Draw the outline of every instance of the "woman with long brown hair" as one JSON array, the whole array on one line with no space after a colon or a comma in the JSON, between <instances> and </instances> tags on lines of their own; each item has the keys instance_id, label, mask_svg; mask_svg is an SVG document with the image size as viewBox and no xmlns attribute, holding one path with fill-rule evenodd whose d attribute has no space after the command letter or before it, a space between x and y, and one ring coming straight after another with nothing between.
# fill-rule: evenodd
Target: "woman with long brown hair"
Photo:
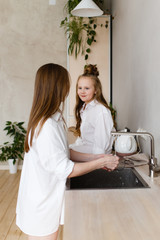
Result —
<instances>
[{"instance_id":1,"label":"woman with long brown hair","mask_svg":"<svg viewBox=\"0 0 160 240\"><path fill-rule=\"evenodd\" d=\"M65 123L63 119L63 108L65 99L68 94L70 86L69 76L67 70L63 67L56 64L50 63L39 68L36 75L33 102L29 120L25 144L25 153L19 189L16 212L17 214L16 223L23 232L27 234L29 240L56 240L62 211L66 179L72 177L84 174L96 169L105 167L112 170L118 165L118 157L110 155L77 154L75 158L83 161L84 158L88 158L89 162L83 163L75 163L69 159L69 152L66 135L65 127Z\"/></svg>"},{"instance_id":2,"label":"woman with long brown hair","mask_svg":"<svg viewBox=\"0 0 160 240\"><path fill-rule=\"evenodd\" d=\"M73 150L80 152L87 153L104 154L108 154L111 152L112 148L113 139L111 135L111 131L114 130L114 125L110 109L103 95L101 83L98 77L99 76L99 72L96 65L89 64L85 66L83 74L78 77L76 88L76 101L75 112L76 124L75 133L79 136L74 144L71 144L70 147Z\"/></svg>"}]
</instances>

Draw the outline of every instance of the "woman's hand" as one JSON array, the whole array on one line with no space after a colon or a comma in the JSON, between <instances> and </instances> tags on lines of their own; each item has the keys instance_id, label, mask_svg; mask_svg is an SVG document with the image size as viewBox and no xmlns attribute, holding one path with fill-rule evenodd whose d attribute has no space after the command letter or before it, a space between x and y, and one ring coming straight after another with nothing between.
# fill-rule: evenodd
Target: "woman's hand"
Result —
<instances>
[{"instance_id":1,"label":"woman's hand","mask_svg":"<svg viewBox=\"0 0 160 240\"><path fill-rule=\"evenodd\" d=\"M84 161L85 158L86 161L86 157L84 158L84 156L88 155L87 161L83 162L78 162L74 164L74 166L73 170L69 176L67 177L69 178L73 177L80 176L87 173L97 169L104 168L108 171L110 171L114 170L117 166L119 161L119 157L116 156L111 154L106 155L102 154L99 154L98 159L95 159L95 155L94 154L90 154L78 153L76 156L76 152L74 151L71 152L75 154L73 159L73 154L72 155L72 160L79 159L79 161Z\"/></svg>"}]
</instances>

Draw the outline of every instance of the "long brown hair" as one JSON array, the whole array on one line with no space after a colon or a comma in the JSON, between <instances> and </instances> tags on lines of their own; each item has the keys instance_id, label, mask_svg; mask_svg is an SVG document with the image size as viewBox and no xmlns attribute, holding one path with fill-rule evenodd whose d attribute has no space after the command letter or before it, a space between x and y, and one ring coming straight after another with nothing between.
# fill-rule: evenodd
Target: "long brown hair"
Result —
<instances>
[{"instance_id":1,"label":"long brown hair","mask_svg":"<svg viewBox=\"0 0 160 240\"><path fill-rule=\"evenodd\" d=\"M70 87L70 83L68 71L63 67L57 64L50 63L45 65L44 65L39 68L36 74L35 82L34 91L33 101L31 110L28 125L27 132L25 140L25 144L24 149L27 153L32 145L32 142L36 127L37 127L38 123L40 123L40 127L38 133L38 135L42 127L46 120L59 110L61 104L62 102L62 110L63 108L65 99L69 92ZM28 142L29 140L29 133L31 134L30 137L30 143Z\"/></svg>"},{"instance_id":2,"label":"long brown hair","mask_svg":"<svg viewBox=\"0 0 160 240\"><path fill-rule=\"evenodd\" d=\"M81 136L80 130L81 120L80 114L80 110L81 110L84 103L79 97L78 94L78 83L80 78L83 77L87 77L91 79L92 79L96 93L94 99L96 99L99 103L103 104L106 108L110 109L107 103L107 102L104 97L102 91L102 86L100 81L98 77L99 76L99 72L96 66L97 65L93 65L89 64L90 65L86 65L84 69L84 73L78 77L77 83L76 86L76 99L75 112L76 124L75 135Z\"/></svg>"}]
</instances>

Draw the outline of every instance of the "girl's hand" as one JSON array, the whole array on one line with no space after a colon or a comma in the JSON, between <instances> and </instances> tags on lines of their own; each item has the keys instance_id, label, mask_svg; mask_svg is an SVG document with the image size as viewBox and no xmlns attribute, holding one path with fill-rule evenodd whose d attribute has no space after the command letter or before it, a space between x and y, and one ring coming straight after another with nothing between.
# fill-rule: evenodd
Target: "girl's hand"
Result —
<instances>
[{"instance_id":1,"label":"girl's hand","mask_svg":"<svg viewBox=\"0 0 160 240\"><path fill-rule=\"evenodd\" d=\"M105 157L107 155L105 154L94 154L94 158L93 156L94 160Z\"/></svg>"},{"instance_id":2,"label":"girl's hand","mask_svg":"<svg viewBox=\"0 0 160 240\"><path fill-rule=\"evenodd\" d=\"M112 170L106 167L101 168L105 170L107 170L105 171L111 172Z\"/></svg>"},{"instance_id":3,"label":"girl's hand","mask_svg":"<svg viewBox=\"0 0 160 240\"><path fill-rule=\"evenodd\" d=\"M117 166L119 162L119 157L111 154L107 155L105 155L104 158L105 162L104 165L104 169L109 170L107 171L111 171L114 170Z\"/></svg>"}]
</instances>

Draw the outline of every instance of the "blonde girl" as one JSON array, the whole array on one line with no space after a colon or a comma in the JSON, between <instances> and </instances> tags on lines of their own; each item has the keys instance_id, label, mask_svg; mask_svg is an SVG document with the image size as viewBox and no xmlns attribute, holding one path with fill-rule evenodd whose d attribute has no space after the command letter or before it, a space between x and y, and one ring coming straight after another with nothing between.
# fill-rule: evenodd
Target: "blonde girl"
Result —
<instances>
[{"instance_id":1,"label":"blonde girl","mask_svg":"<svg viewBox=\"0 0 160 240\"><path fill-rule=\"evenodd\" d=\"M96 65L89 64L84 69L84 74L80 75L77 81L76 90L76 101L75 112L76 124L75 133L79 136L74 144L70 145L71 149L76 151L85 153L106 154L110 153L112 149L112 143L113 141L111 135L111 131L114 130L113 121L110 109L103 95L102 90L102 86L100 81L98 77L99 73Z\"/></svg>"}]
</instances>

